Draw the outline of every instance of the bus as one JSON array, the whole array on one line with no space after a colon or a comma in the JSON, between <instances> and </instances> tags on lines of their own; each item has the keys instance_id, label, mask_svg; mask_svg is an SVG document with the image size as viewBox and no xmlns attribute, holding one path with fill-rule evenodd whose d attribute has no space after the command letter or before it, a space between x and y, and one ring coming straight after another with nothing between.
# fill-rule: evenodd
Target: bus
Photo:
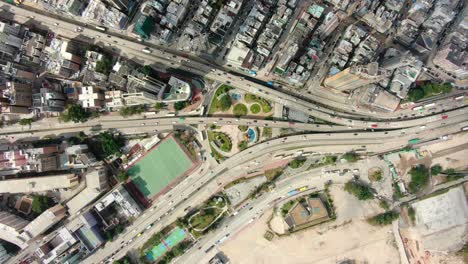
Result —
<instances>
[{"instance_id":1,"label":"bus","mask_svg":"<svg viewBox=\"0 0 468 264\"><path fill-rule=\"evenodd\" d=\"M454 100L458 100L456 101L461 100L464 98L464 95L460 95L462 96L455 97Z\"/></svg>"},{"instance_id":2,"label":"bus","mask_svg":"<svg viewBox=\"0 0 468 264\"><path fill-rule=\"evenodd\" d=\"M468 131L468 126L464 127L460 130L463 131Z\"/></svg>"},{"instance_id":3,"label":"bus","mask_svg":"<svg viewBox=\"0 0 468 264\"><path fill-rule=\"evenodd\" d=\"M407 142L410 144L416 144L420 142L420 139L419 138L415 138L410 140Z\"/></svg>"},{"instance_id":4,"label":"bus","mask_svg":"<svg viewBox=\"0 0 468 264\"><path fill-rule=\"evenodd\" d=\"M202 106L200 112L200 116L203 116L205 112L205 106Z\"/></svg>"},{"instance_id":5,"label":"bus","mask_svg":"<svg viewBox=\"0 0 468 264\"><path fill-rule=\"evenodd\" d=\"M425 105L424 104L424 108L429 108L436 105L434 104L436 103L430 103Z\"/></svg>"},{"instance_id":6,"label":"bus","mask_svg":"<svg viewBox=\"0 0 468 264\"><path fill-rule=\"evenodd\" d=\"M146 48L142 49L143 52L149 54L153 52L149 49L150 48L145 47Z\"/></svg>"},{"instance_id":7,"label":"bus","mask_svg":"<svg viewBox=\"0 0 468 264\"><path fill-rule=\"evenodd\" d=\"M289 196L292 196L300 192L306 191L308 188L308 186L304 186L290 191L286 194Z\"/></svg>"},{"instance_id":8,"label":"bus","mask_svg":"<svg viewBox=\"0 0 468 264\"><path fill-rule=\"evenodd\" d=\"M424 106L418 106L413 108L414 111L423 110L424 108Z\"/></svg>"},{"instance_id":9,"label":"bus","mask_svg":"<svg viewBox=\"0 0 468 264\"><path fill-rule=\"evenodd\" d=\"M103 32L107 31L107 28L102 26L95 26L95 28Z\"/></svg>"}]
</instances>

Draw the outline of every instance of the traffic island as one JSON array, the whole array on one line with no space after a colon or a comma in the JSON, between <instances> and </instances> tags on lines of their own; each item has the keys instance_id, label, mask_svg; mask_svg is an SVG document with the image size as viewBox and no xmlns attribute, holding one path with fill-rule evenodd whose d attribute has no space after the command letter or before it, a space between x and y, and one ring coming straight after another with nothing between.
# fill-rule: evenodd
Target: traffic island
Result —
<instances>
[{"instance_id":1,"label":"traffic island","mask_svg":"<svg viewBox=\"0 0 468 264\"><path fill-rule=\"evenodd\" d=\"M229 205L226 197L219 195L215 195L200 206L196 209L191 210L188 214L183 217L178 219L178 223L188 229L192 235L196 238L198 238L210 231L217 228L217 226L225 216L229 209Z\"/></svg>"}]
</instances>

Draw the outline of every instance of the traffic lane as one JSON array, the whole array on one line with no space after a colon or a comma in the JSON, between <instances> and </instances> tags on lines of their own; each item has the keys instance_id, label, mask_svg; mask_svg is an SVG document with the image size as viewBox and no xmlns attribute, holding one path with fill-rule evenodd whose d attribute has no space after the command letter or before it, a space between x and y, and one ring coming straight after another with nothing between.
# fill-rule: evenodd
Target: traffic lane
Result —
<instances>
[{"instance_id":1,"label":"traffic lane","mask_svg":"<svg viewBox=\"0 0 468 264\"><path fill-rule=\"evenodd\" d=\"M211 191L208 195L208 198L209 196L211 193ZM285 147L290 147L290 145L289 145ZM217 174L215 173L210 173L213 174ZM204 182L200 183L203 184L203 183ZM213 187L216 188L216 186ZM212 176L211 174L210 177ZM380 149L380 146L379 147ZM255 155L255 157L256 157L256 156Z\"/></svg>"},{"instance_id":2,"label":"traffic lane","mask_svg":"<svg viewBox=\"0 0 468 264\"><path fill-rule=\"evenodd\" d=\"M200 185L201 186L208 186L212 185L211 189L215 189L218 187L213 185L217 184L216 183L208 180L216 178L220 174L222 174L224 168L230 167L224 163L220 164L226 166L219 166L210 172L205 174L205 181L209 181L206 184L202 181ZM289 143L276 146L277 147L273 146L273 148L268 148L268 151L275 151L275 148L278 147L290 148L292 145L297 144L297 147L304 147L304 144L299 142L295 143ZM243 156L245 160L251 160L259 156L260 152L256 151L255 153L251 152L248 153ZM233 167L246 161L244 161L238 158L230 158L228 163L234 163L234 164L229 165ZM383 150L383 145L382 147L381 141L376 141L375 147L381 151ZM353 145L345 146L350 150L357 148L361 143L357 145ZM208 192L203 199L198 199L201 201L206 200L213 192ZM193 188L189 190L194 192L188 195L191 196L196 195L198 190L194 191ZM262 150L265 151L266 147ZM183 204L185 201L180 202ZM180 206L184 208L184 205ZM193 204L192 202L188 205ZM160 208L164 210L166 209ZM198 187L201 188L203 187Z\"/></svg>"},{"instance_id":3,"label":"traffic lane","mask_svg":"<svg viewBox=\"0 0 468 264\"><path fill-rule=\"evenodd\" d=\"M67 132L80 131L92 128L103 130L117 128L115 129L132 127L151 128L157 129L159 126L180 125L243 125L255 127L293 128L300 130L328 132L341 131L349 131L351 128L337 125L325 125L309 123L303 123L279 121L255 119L223 118L197 117L180 117L174 118L161 117L157 118L145 118L133 120L126 119L108 120L93 119L82 124L72 123L73 122L60 124L60 129ZM30 126L26 127L20 126L9 126L0 129L0 135L7 135L45 131L58 131L52 124L45 125L40 122L33 122Z\"/></svg>"},{"instance_id":4,"label":"traffic lane","mask_svg":"<svg viewBox=\"0 0 468 264\"><path fill-rule=\"evenodd\" d=\"M325 183L331 180L337 182L343 183L353 177L338 176L326 178L321 176L320 168L306 173L302 173L289 178L278 184L276 188L272 192L263 194L262 196L249 202L248 206L243 209L239 210L237 216L229 216L220 228L209 233L208 237L187 251L176 263L186 263L187 260L198 262L206 259L207 260L216 254L216 250L205 253L212 245L219 246L222 244L222 240L229 234L227 240L238 232L242 230L270 208L280 201L278 198L283 199L288 199L287 193L291 190L297 189L308 185L308 190L302 193L308 192L311 188L315 188L314 190L322 189ZM301 194L296 195L300 196Z\"/></svg>"},{"instance_id":5,"label":"traffic lane","mask_svg":"<svg viewBox=\"0 0 468 264\"><path fill-rule=\"evenodd\" d=\"M125 40L122 40L121 43L115 43L107 42L113 45L115 44L120 45L130 45L129 49L138 49L139 54L135 54L141 57L141 50L146 47L146 46ZM316 111L309 109L308 111L313 115L318 116L323 119L339 123L344 123L337 120L333 121L333 117L329 115L325 115L321 114ZM300 104L304 104L305 103L310 105L310 103L304 101L288 95L280 94L281 98L286 98ZM197 73L203 75L212 70L211 66L208 66L204 71L200 72L200 68L206 67L203 63L202 65L196 65L197 67ZM105 42L105 37L111 38L110 35L105 35L104 33L97 31L92 31L93 35L98 36ZM62 28L65 28L72 32L75 25L67 23L68 22L63 22L63 25L59 26ZM185 59L179 59L178 62L189 62L193 64L195 62ZM290 101L285 101L284 103L293 107L296 105ZM233 79L232 75L226 74L228 78ZM86 29L88 30L81 32L83 33L87 33L92 30ZM194 70L194 67L184 67L188 69ZM354 126L362 125L358 121ZM244 82L247 81L243 78L239 78ZM274 94L275 92L273 89L272 91ZM199 68L198 66L202 66L203 67ZM41 19L45 19L43 16ZM54 26L55 24L58 22L54 22ZM223 78L223 75L219 76Z\"/></svg>"},{"instance_id":6,"label":"traffic lane","mask_svg":"<svg viewBox=\"0 0 468 264\"><path fill-rule=\"evenodd\" d=\"M198 191L194 188L209 188L213 190L218 190L219 188L216 183L211 181L209 183L208 181L216 176L218 172L212 171L214 172L207 173L204 178L200 179L199 185L197 184L188 189L184 191L186 196L189 196ZM171 205L167 205L159 208L157 212L153 213L153 218L159 217L170 208ZM186 206L193 205L193 201L191 197L190 201L182 200L183 205L178 205L177 202L174 202L174 207L179 208L185 208ZM113 251L111 245L107 245L99 254L95 254L93 259L97 257L97 256L101 256L105 255L105 251ZM198 199L199 201L203 201L209 198L212 194L212 192L207 192L203 197ZM173 214L170 214L171 220L167 220L170 222L178 217ZM250 156L250 160L251 159L258 157L258 153ZM140 240L140 238L136 237L135 239ZM290 145L286 145L287 148ZM133 246L132 244L127 246ZM107 252L111 254L113 252ZM89 261L93 261L90 258ZM156 230L154 228L154 233ZM136 241L133 243L137 243ZM118 256L115 257L118 258ZM177 199L179 198L174 198Z\"/></svg>"},{"instance_id":7,"label":"traffic lane","mask_svg":"<svg viewBox=\"0 0 468 264\"><path fill-rule=\"evenodd\" d=\"M203 76L209 71L213 70L213 66L202 63L194 62L193 60L183 59L178 59L178 62L189 62L192 64L197 63L196 68L189 66L185 68L182 64L182 68L194 70L199 74ZM292 102L296 102L300 104L304 104L312 105L311 103L303 101L303 100L283 93L279 94L284 98L289 97L293 98L288 98L288 102L285 102L286 105L291 104L290 106L293 107L296 105ZM146 46L123 39L121 45L126 45L131 44L131 48L137 48L138 52L137 56L141 57L141 50L146 47ZM333 120L333 117L320 114L313 110L309 109L311 115L319 116L320 118L340 124L345 124L339 121L340 119ZM372 123L370 126L366 121L365 125L357 121L356 126L367 127L372 127ZM92 30L93 34L101 37L105 35L102 32ZM64 22L70 31L75 25L65 22ZM226 73L229 79L236 78L232 74ZM380 124L380 126L385 128L385 124ZM244 82L247 81L243 78L239 78ZM199 71L204 67L207 67L203 71ZM91 31L89 28L86 32ZM106 35L108 37L112 37L110 35ZM40 18L45 19L44 16ZM223 75L219 76L223 78ZM223 81L231 82L227 80ZM148 53L144 55L149 55ZM271 90L274 92L276 90ZM250 84L250 81L247 82ZM256 85L255 83L252 84ZM56 22L55 21L54 26ZM243 87L237 87L242 88Z\"/></svg>"}]
</instances>

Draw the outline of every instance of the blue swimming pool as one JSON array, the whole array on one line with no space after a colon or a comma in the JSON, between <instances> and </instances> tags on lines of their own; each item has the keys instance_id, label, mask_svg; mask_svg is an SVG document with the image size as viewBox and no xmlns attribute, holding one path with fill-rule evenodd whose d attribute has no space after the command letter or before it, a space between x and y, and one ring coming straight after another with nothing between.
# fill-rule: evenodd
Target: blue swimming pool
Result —
<instances>
[{"instance_id":1,"label":"blue swimming pool","mask_svg":"<svg viewBox=\"0 0 468 264\"><path fill-rule=\"evenodd\" d=\"M234 100L239 101L241 99L241 95L239 94L234 93L232 94L231 95L231 96Z\"/></svg>"},{"instance_id":2,"label":"blue swimming pool","mask_svg":"<svg viewBox=\"0 0 468 264\"><path fill-rule=\"evenodd\" d=\"M254 142L256 138L256 134L254 130L250 128L249 128L247 132L249 139L250 142Z\"/></svg>"}]
</instances>

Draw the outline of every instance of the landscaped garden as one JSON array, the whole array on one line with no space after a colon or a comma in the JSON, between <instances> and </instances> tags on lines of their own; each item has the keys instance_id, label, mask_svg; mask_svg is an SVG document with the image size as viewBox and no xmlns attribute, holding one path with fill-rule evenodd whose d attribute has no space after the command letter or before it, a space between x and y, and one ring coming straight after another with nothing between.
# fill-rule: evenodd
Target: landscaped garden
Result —
<instances>
[{"instance_id":1,"label":"landscaped garden","mask_svg":"<svg viewBox=\"0 0 468 264\"><path fill-rule=\"evenodd\" d=\"M261 108L259 104L252 104L250 107L250 109L251 113L256 114L260 113L261 109Z\"/></svg>"},{"instance_id":2,"label":"landscaped garden","mask_svg":"<svg viewBox=\"0 0 468 264\"><path fill-rule=\"evenodd\" d=\"M269 102L265 99L254 95L252 94L245 94L245 100L247 103L257 103L260 105L263 112L266 113L270 112L272 109L270 102ZM252 110L251 110L252 112L254 111ZM252 104L254 105L256 104Z\"/></svg>"},{"instance_id":3,"label":"landscaped garden","mask_svg":"<svg viewBox=\"0 0 468 264\"><path fill-rule=\"evenodd\" d=\"M232 149L232 142L228 135L225 135L227 134L221 132L217 132L209 131L208 133L208 137L211 142L214 142L215 145L219 147L222 151L227 152L231 151Z\"/></svg>"},{"instance_id":4,"label":"landscaped garden","mask_svg":"<svg viewBox=\"0 0 468 264\"><path fill-rule=\"evenodd\" d=\"M216 228L216 224L223 218L225 214L228 210L228 205L225 197L221 196L214 196L208 200L196 211L183 217L178 219L178 222L182 225L188 228L192 234L196 237L200 236L212 229Z\"/></svg>"},{"instance_id":5,"label":"landscaped garden","mask_svg":"<svg viewBox=\"0 0 468 264\"><path fill-rule=\"evenodd\" d=\"M302 167L306 160L304 159L295 159L293 160L289 163L289 167L293 168L291 169L296 169Z\"/></svg>"},{"instance_id":6,"label":"landscaped garden","mask_svg":"<svg viewBox=\"0 0 468 264\"><path fill-rule=\"evenodd\" d=\"M229 96L228 91L233 89L233 87L226 85L221 85L214 94L209 114L212 114L216 112L220 112L228 111L230 108L232 104L230 94Z\"/></svg>"},{"instance_id":7,"label":"landscaped garden","mask_svg":"<svg viewBox=\"0 0 468 264\"><path fill-rule=\"evenodd\" d=\"M247 115L248 111L247 106L241 103L239 103L234 106L233 113L235 116L239 117Z\"/></svg>"}]
</instances>

